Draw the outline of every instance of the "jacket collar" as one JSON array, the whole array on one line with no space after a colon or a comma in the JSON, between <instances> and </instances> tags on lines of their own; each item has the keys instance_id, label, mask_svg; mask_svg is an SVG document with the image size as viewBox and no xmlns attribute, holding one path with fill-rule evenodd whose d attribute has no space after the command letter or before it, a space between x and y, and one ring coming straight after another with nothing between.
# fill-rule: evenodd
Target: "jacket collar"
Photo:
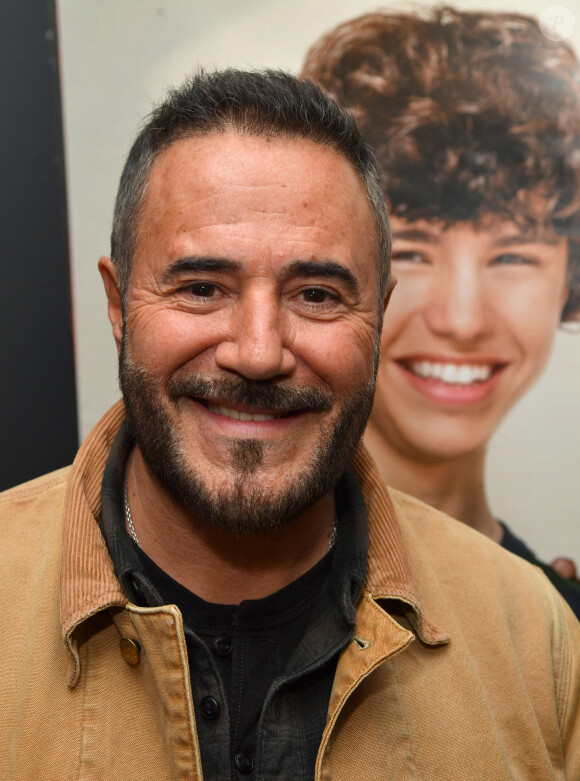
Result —
<instances>
[{"instance_id":1,"label":"jacket collar","mask_svg":"<svg viewBox=\"0 0 580 781\"><path fill-rule=\"evenodd\" d=\"M113 565L98 525L99 521L101 500L100 495L102 479L109 449L125 415L123 402L114 405L96 425L82 444L73 463L65 502L62 563L60 585L60 614L62 634L72 655L73 664L69 670L68 682L71 687L77 684L80 674L80 663L74 631L85 620L106 608L125 606L127 600L115 575Z\"/></svg>"},{"instance_id":2,"label":"jacket collar","mask_svg":"<svg viewBox=\"0 0 580 781\"><path fill-rule=\"evenodd\" d=\"M93 429L80 448L72 466L65 506L60 610L62 634L72 655L73 664L69 673L69 686L76 686L80 673L80 663L73 631L83 622L103 609L125 606L128 601L115 574L113 565L99 527L101 504L101 485L109 450L125 415L123 402L119 401L110 409ZM372 459L361 443L355 453L352 463L359 481L369 516L369 551L366 586L374 600L396 599L411 607L410 622L423 642L432 645L448 642L450 636L429 621L424 613L409 563L396 513L387 489Z\"/></svg>"},{"instance_id":3,"label":"jacket collar","mask_svg":"<svg viewBox=\"0 0 580 781\"><path fill-rule=\"evenodd\" d=\"M449 642L449 634L431 622L427 617L421 603L420 592L412 572L402 535L400 524L387 487L379 473L378 468L364 445L360 443L352 459L352 464L358 479L367 509L369 521L369 543L367 577L367 588L374 600L397 599L412 608L408 619L423 643L430 645L441 645Z\"/></svg>"}]
</instances>

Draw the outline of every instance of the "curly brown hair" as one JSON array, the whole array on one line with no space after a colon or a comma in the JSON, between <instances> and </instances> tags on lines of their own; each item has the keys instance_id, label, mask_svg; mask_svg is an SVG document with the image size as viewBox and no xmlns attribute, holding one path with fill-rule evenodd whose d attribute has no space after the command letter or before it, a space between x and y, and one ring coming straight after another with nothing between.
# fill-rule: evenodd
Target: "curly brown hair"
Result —
<instances>
[{"instance_id":1,"label":"curly brown hair","mask_svg":"<svg viewBox=\"0 0 580 781\"><path fill-rule=\"evenodd\" d=\"M580 64L569 44L546 39L534 18L517 13L463 12L444 6L410 13L376 12L351 20L326 33L308 51L302 74L314 80L355 115L365 138L375 150L391 213L409 220L436 219L444 222L477 221L489 214L538 230L548 229L569 238L569 294L561 320L577 320L580 313Z\"/></svg>"}]
</instances>

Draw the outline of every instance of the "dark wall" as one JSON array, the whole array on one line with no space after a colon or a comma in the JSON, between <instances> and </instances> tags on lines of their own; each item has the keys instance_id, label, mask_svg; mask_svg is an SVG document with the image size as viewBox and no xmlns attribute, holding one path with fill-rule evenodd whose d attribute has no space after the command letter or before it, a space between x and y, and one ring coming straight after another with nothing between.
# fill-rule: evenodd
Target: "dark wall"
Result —
<instances>
[{"instance_id":1,"label":"dark wall","mask_svg":"<svg viewBox=\"0 0 580 781\"><path fill-rule=\"evenodd\" d=\"M0 428L0 490L69 463L77 448L76 402L72 338L66 203L54 4L46 0L0 0Z\"/></svg>"}]
</instances>

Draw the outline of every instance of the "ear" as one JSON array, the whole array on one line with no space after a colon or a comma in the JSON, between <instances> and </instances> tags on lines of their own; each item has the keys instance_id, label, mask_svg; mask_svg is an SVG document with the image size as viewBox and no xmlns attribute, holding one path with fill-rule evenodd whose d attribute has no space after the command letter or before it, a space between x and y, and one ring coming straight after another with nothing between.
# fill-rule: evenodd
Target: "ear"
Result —
<instances>
[{"instance_id":1,"label":"ear","mask_svg":"<svg viewBox=\"0 0 580 781\"><path fill-rule=\"evenodd\" d=\"M98 266L103 282L108 301L108 314L112 327L118 351L120 351L123 332L123 322L122 299L121 292L118 280L118 275L114 262L109 258L104 256L99 259Z\"/></svg>"},{"instance_id":2,"label":"ear","mask_svg":"<svg viewBox=\"0 0 580 781\"><path fill-rule=\"evenodd\" d=\"M385 311L387 307L394 289L398 281L395 276L391 274L388 289L384 298L383 311Z\"/></svg>"}]
</instances>

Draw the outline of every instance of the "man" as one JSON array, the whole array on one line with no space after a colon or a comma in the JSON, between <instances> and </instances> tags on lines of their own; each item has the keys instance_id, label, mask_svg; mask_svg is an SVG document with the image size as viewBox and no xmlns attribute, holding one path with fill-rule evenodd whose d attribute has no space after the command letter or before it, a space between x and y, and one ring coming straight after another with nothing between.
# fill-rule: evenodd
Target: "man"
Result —
<instances>
[{"instance_id":1,"label":"man","mask_svg":"<svg viewBox=\"0 0 580 781\"><path fill-rule=\"evenodd\" d=\"M0 648L3 683L1 777L13 779L225 779L514 778L576 777L580 771L577 731L580 626L540 573L459 524L401 494L390 495L359 440L371 407L383 308L388 298L389 225L373 161L352 120L311 84L283 74L228 71L192 78L155 111L133 145L121 179L112 236L112 257L100 260L120 362L123 403L110 410L85 441L72 467L9 491L0 500L5 630ZM475 573L469 556L479 546Z\"/></svg>"}]
</instances>

